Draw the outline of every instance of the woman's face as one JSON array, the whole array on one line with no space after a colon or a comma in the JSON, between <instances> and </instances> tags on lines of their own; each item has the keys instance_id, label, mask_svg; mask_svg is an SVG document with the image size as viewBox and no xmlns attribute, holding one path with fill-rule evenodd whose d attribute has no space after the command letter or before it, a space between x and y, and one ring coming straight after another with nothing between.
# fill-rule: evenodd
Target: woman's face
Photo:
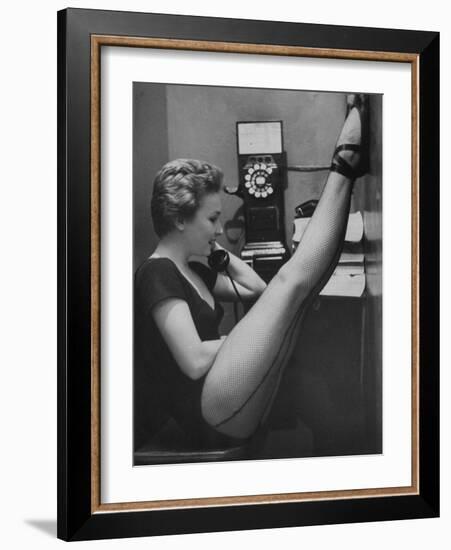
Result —
<instances>
[{"instance_id":1,"label":"woman's face","mask_svg":"<svg viewBox=\"0 0 451 550\"><path fill-rule=\"evenodd\" d=\"M217 237L222 234L222 227L219 219L221 214L221 204L220 193L214 192L204 196L197 211L192 219L184 222L184 237L189 250L192 255L208 256L211 252Z\"/></svg>"}]
</instances>

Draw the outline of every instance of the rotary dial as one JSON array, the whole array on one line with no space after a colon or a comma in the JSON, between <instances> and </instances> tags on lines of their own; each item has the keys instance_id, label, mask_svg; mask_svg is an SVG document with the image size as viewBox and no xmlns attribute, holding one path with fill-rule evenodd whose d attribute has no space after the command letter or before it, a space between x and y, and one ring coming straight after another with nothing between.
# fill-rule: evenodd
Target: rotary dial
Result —
<instances>
[{"instance_id":1,"label":"rotary dial","mask_svg":"<svg viewBox=\"0 0 451 550\"><path fill-rule=\"evenodd\" d=\"M264 163L255 162L253 166L249 167L245 176L245 185L250 195L254 196L257 198L265 198L275 192L269 179L273 171L271 167Z\"/></svg>"}]
</instances>

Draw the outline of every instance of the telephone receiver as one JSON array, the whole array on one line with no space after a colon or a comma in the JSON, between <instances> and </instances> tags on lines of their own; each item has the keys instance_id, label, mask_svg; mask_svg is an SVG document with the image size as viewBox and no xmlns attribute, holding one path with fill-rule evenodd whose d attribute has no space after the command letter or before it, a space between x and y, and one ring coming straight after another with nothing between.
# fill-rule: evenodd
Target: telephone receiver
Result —
<instances>
[{"instance_id":1,"label":"telephone receiver","mask_svg":"<svg viewBox=\"0 0 451 550\"><path fill-rule=\"evenodd\" d=\"M208 257L208 263L211 269L219 273L226 271L229 264L230 260L229 254L224 250L220 249L212 252Z\"/></svg>"},{"instance_id":2,"label":"telephone receiver","mask_svg":"<svg viewBox=\"0 0 451 550\"><path fill-rule=\"evenodd\" d=\"M319 201L317 200L309 200L295 207L295 218L300 218L311 217L313 214Z\"/></svg>"},{"instance_id":3,"label":"telephone receiver","mask_svg":"<svg viewBox=\"0 0 451 550\"><path fill-rule=\"evenodd\" d=\"M219 273L225 272L229 278L231 282L235 292L240 302L244 305L242 298L235 284L235 283L227 269L230 261L230 257L227 251L219 249L212 252L208 257L208 263L211 269Z\"/></svg>"}]
</instances>

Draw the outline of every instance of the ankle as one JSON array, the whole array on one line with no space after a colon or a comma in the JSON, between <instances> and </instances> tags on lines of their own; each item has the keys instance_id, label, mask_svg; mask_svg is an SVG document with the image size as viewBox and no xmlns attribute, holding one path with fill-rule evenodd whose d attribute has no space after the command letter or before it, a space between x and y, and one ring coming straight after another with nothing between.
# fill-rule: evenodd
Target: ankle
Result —
<instances>
[{"instance_id":1,"label":"ankle","mask_svg":"<svg viewBox=\"0 0 451 550\"><path fill-rule=\"evenodd\" d=\"M338 154L342 159L354 169L358 167L359 165L361 156L359 152L352 151L348 150L343 150L338 153Z\"/></svg>"}]
</instances>

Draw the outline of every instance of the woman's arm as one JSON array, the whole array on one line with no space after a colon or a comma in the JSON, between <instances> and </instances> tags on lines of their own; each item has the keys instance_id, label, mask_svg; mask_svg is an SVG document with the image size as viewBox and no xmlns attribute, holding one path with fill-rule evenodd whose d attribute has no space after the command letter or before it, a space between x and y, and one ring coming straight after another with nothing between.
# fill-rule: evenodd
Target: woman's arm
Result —
<instances>
[{"instance_id":1,"label":"woman's arm","mask_svg":"<svg viewBox=\"0 0 451 550\"><path fill-rule=\"evenodd\" d=\"M195 380L201 377L209 371L223 342L223 339L207 341L201 341L191 315L187 302L179 298L168 298L154 306L151 313L155 322L180 369L190 378Z\"/></svg>"},{"instance_id":2,"label":"woman's arm","mask_svg":"<svg viewBox=\"0 0 451 550\"><path fill-rule=\"evenodd\" d=\"M254 270L250 266L227 250L230 258L230 262L227 269L235 284L242 298L250 300L258 298L266 288L266 284ZM213 292L218 299L228 301L238 301L236 293L228 276L220 273L218 276ZM224 249L217 243L215 243L215 250Z\"/></svg>"}]
</instances>

